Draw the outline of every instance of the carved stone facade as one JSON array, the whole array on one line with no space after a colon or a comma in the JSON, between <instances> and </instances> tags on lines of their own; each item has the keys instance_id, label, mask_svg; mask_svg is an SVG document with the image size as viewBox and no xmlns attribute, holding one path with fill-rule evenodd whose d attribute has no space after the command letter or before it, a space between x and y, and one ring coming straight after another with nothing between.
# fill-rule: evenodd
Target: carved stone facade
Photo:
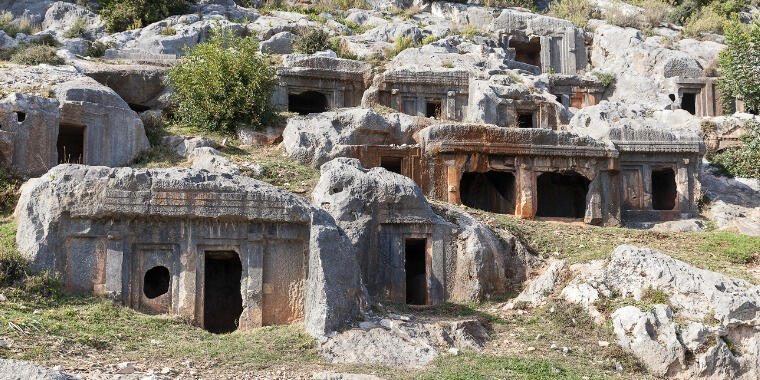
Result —
<instances>
[{"instance_id":1,"label":"carved stone facade","mask_svg":"<svg viewBox=\"0 0 760 380\"><path fill-rule=\"evenodd\" d=\"M76 81L64 83L56 87L57 99L14 93L0 100L0 164L10 167L24 175L39 175L59 163L81 163L91 165L119 166L127 164L135 159L139 153L148 148L149 144L141 121L137 114L111 90L89 79L83 82Z\"/></svg>"},{"instance_id":2,"label":"carved stone facade","mask_svg":"<svg viewBox=\"0 0 760 380\"><path fill-rule=\"evenodd\" d=\"M62 165L53 169L49 175L31 180L19 203L19 251L31 258L35 270L46 269L61 273L66 291L107 295L139 311L180 315L211 331L218 332L303 321L310 247L311 207L306 201L266 184L242 177L223 176L201 171L171 169L153 170L114 169L76 165Z\"/></svg>"},{"instance_id":3,"label":"carved stone facade","mask_svg":"<svg viewBox=\"0 0 760 380\"><path fill-rule=\"evenodd\" d=\"M605 87L597 80L591 78L566 75L552 75L549 79L549 92L557 97L557 101L567 108L571 107L580 109L589 106L596 105L601 101L605 91Z\"/></svg>"},{"instance_id":4,"label":"carved stone facade","mask_svg":"<svg viewBox=\"0 0 760 380\"><path fill-rule=\"evenodd\" d=\"M319 56L294 55L285 56L283 65L276 70L280 82L273 96L273 103L286 110L303 114L315 112L323 112L331 109L360 106L364 91L369 86L371 71L370 64L352 60Z\"/></svg>"},{"instance_id":5,"label":"carved stone facade","mask_svg":"<svg viewBox=\"0 0 760 380\"><path fill-rule=\"evenodd\" d=\"M676 79L677 94L671 95L671 98L678 108L685 110L694 115L699 117L712 116L719 116L723 115L723 107L721 101L717 84L717 78L706 77L700 78L686 78L680 77Z\"/></svg>"},{"instance_id":6,"label":"carved stone facade","mask_svg":"<svg viewBox=\"0 0 760 380\"><path fill-rule=\"evenodd\" d=\"M355 149L344 153L360 159L366 167L385 166L377 158L386 155L400 158L400 173L414 179L428 197L455 204L462 204L475 208L532 219L544 217L582 220L589 224L602 225L679 219L696 215L699 194L698 167L705 146L699 139L677 138L665 131L637 131L614 129L610 132L609 143L567 132L544 129L505 128L488 125L439 124L428 127L416 133L417 145L407 145L403 149L378 146ZM386 153L366 154L367 151Z\"/></svg>"},{"instance_id":7,"label":"carved stone facade","mask_svg":"<svg viewBox=\"0 0 760 380\"><path fill-rule=\"evenodd\" d=\"M585 47L585 35L583 30L574 26L568 21L516 10L504 10L494 21L492 26L495 32L499 32L509 48L514 50L514 57L515 61L528 65L527 70L536 73L574 74L586 68L588 59Z\"/></svg>"},{"instance_id":8,"label":"carved stone facade","mask_svg":"<svg viewBox=\"0 0 760 380\"><path fill-rule=\"evenodd\" d=\"M462 121L466 116L467 110L469 83L469 72L461 70L425 70L395 69L379 75L375 81L375 85L377 89L376 101L380 104L410 115L428 117L444 120Z\"/></svg>"}]
</instances>

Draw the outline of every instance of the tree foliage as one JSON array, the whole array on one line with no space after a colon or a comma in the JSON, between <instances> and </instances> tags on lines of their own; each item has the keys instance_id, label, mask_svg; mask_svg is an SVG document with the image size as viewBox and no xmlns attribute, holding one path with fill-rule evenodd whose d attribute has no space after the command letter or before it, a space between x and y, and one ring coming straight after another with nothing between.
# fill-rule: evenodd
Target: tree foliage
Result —
<instances>
[{"instance_id":1,"label":"tree foliage","mask_svg":"<svg viewBox=\"0 0 760 380\"><path fill-rule=\"evenodd\" d=\"M721 75L719 85L724 107L730 107L733 98L742 99L748 111L757 114L760 110L760 22L752 25L744 25L734 20L724 27L727 46L719 53L719 71Z\"/></svg>"},{"instance_id":2,"label":"tree foliage","mask_svg":"<svg viewBox=\"0 0 760 380\"><path fill-rule=\"evenodd\" d=\"M172 15L182 14L189 9L190 0L100 0L101 9L100 14L105 20L108 31L113 32L119 32L131 29L141 28L147 25L164 19Z\"/></svg>"},{"instance_id":3,"label":"tree foliage","mask_svg":"<svg viewBox=\"0 0 760 380\"><path fill-rule=\"evenodd\" d=\"M752 121L748 121L744 126L746 133L742 135L741 139L744 145L738 148L726 150L715 155L712 159L714 165L721 168L731 176L749 178L755 178L760 179L760 123Z\"/></svg>"},{"instance_id":4,"label":"tree foliage","mask_svg":"<svg viewBox=\"0 0 760 380\"><path fill-rule=\"evenodd\" d=\"M180 62L168 71L168 81L174 90L173 99L176 106L174 118L179 122L189 127L215 132L232 133L238 125L260 128L276 120L276 112L270 102L276 83L274 70L268 58L258 53L258 43L251 37L235 37L230 30L214 29L209 40L194 46Z\"/></svg>"}]
</instances>

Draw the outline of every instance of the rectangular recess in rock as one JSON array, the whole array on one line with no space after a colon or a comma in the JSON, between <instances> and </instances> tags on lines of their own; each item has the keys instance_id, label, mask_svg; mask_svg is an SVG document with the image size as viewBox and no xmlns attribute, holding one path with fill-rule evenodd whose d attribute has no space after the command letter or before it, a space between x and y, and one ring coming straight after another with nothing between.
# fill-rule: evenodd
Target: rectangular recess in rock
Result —
<instances>
[{"instance_id":1,"label":"rectangular recess in rock","mask_svg":"<svg viewBox=\"0 0 760 380\"><path fill-rule=\"evenodd\" d=\"M219 333L231 332L238 328L240 315L243 312L241 290L242 266L240 257L235 251L204 251L204 266L203 327L210 332Z\"/></svg>"},{"instance_id":2,"label":"rectangular recess in rock","mask_svg":"<svg viewBox=\"0 0 760 380\"><path fill-rule=\"evenodd\" d=\"M413 305L424 305L428 304L427 267L427 239L413 238L405 239L405 259L406 289L406 303Z\"/></svg>"},{"instance_id":3,"label":"rectangular recess in rock","mask_svg":"<svg viewBox=\"0 0 760 380\"><path fill-rule=\"evenodd\" d=\"M64 124L60 124L57 140L58 162L59 164L68 163L80 164L85 163L85 138L86 126L82 125Z\"/></svg>"}]
</instances>

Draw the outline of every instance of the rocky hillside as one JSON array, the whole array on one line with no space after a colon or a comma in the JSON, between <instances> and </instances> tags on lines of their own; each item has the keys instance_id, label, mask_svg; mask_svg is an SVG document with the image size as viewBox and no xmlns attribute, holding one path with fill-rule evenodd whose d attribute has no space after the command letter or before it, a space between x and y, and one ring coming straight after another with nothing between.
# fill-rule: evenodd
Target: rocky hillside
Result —
<instances>
[{"instance_id":1,"label":"rocky hillside","mask_svg":"<svg viewBox=\"0 0 760 380\"><path fill-rule=\"evenodd\" d=\"M755 1L485 0L481 1L367 0L262 1L238 0L0 0L0 378L63 379L286 378L290 379L469 378L583 379L610 378L760 379L760 81L760 5Z\"/></svg>"}]
</instances>

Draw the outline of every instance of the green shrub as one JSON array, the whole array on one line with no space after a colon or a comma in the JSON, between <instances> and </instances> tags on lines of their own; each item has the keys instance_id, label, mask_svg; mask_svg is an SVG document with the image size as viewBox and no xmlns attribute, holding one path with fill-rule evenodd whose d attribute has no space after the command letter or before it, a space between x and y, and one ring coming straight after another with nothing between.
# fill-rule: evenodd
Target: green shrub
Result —
<instances>
[{"instance_id":1,"label":"green shrub","mask_svg":"<svg viewBox=\"0 0 760 380\"><path fill-rule=\"evenodd\" d=\"M99 41L96 41L89 45L87 52L87 56L95 58L104 56L106 50L110 47L109 45Z\"/></svg>"},{"instance_id":2,"label":"green shrub","mask_svg":"<svg viewBox=\"0 0 760 380\"><path fill-rule=\"evenodd\" d=\"M26 292L44 297L60 297L63 293L63 285L58 274L47 271L44 271L36 275L28 275L23 282L23 288Z\"/></svg>"},{"instance_id":3,"label":"green shrub","mask_svg":"<svg viewBox=\"0 0 760 380\"><path fill-rule=\"evenodd\" d=\"M56 49L46 45L28 45L12 54L10 61L13 63L32 66L41 64L60 65L64 63L64 60L56 55Z\"/></svg>"},{"instance_id":4,"label":"green shrub","mask_svg":"<svg viewBox=\"0 0 760 380\"><path fill-rule=\"evenodd\" d=\"M659 0L644 0L639 2L635 5L642 7L644 10L641 22L644 29L649 29L658 27L665 20L669 19L672 8L670 5L663 1Z\"/></svg>"},{"instance_id":5,"label":"green shrub","mask_svg":"<svg viewBox=\"0 0 760 380\"><path fill-rule=\"evenodd\" d=\"M100 0L101 9L100 13L106 23L107 30L111 32L117 32L144 27L149 24L162 20L170 16L185 13L189 8L190 0Z\"/></svg>"},{"instance_id":6,"label":"green shrub","mask_svg":"<svg viewBox=\"0 0 760 380\"><path fill-rule=\"evenodd\" d=\"M726 47L719 54L719 71L721 75L719 82L719 86L723 105L729 113L735 97L741 99L749 112L756 114L760 113L760 75L758 75L758 67L760 67L760 21L750 26L744 25L735 20L725 25Z\"/></svg>"},{"instance_id":7,"label":"green shrub","mask_svg":"<svg viewBox=\"0 0 760 380\"><path fill-rule=\"evenodd\" d=\"M230 30L214 29L208 41L194 46L180 62L168 71L168 81L174 90L173 100L176 105L175 120L189 127L203 130L233 134L237 125L246 125L256 129L276 121L277 115L270 101L276 85L275 72L270 62L258 52L258 43L251 37L235 37Z\"/></svg>"},{"instance_id":8,"label":"green shrub","mask_svg":"<svg viewBox=\"0 0 760 380\"><path fill-rule=\"evenodd\" d=\"M417 46L410 37L402 36L398 36L394 41L394 47L386 51L386 58L389 59L394 57L404 50L408 48L415 47Z\"/></svg>"},{"instance_id":9,"label":"green shrub","mask_svg":"<svg viewBox=\"0 0 760 380\"><path fill-rule=\"evenodd\" d=\"M55 47L59 47L61 44L57 41L53 35L49 34L43 34L39 35L36 35L34 39L29 43L32 45L37 45Z\"/></svg>"},{"instance_id":10,"label":"green shrub","mask_svg":"<svg viewBox=\"0 0 760 380\"><path fill-rule=\"evenodd\" d=\"M20 254L16 248L15 238L16 234L15 225L7 223L5 224L0 224L0 286L11 286L23 280L26 276L29 265L28 260Z\"/></svg>"},{"instance_id":11,"label":"green shrub","mask_svg":"<svg viewBox=\"0 0 760 380\"><path fill-rule=\"evenodd\" d=\"M74 38L79 37L86 33L86 21L84 17L78 17L73 25L64 33L64 37L69 38Z\"/></svg>"},{"instance_id":12,"label":"green shrub","mask_svg":"<svg viewBox=\"0 0 760 380\"><path fill-rule=\"evenodd\" d=\"M337 56L341 58L348 59L357 60L358 56L350 50L346 41L338 37L331 38L329 43L330 47L329 48L335 52L336 52Z\"/></svg>"},{"instance_id":13,"label":"green shrub","mask_svg":"<svg viewBox=\"0 0 760 380\"><path fill-rule=\"evenodd\" d=\"M603 86L608 87L614 84L616 80L616 77L614 73L603 72L597 71L592 72L592 74L597 77Z\"/></svg>"},{"instance_id":14,"label":"green shrub","mask_svg":"<svg viewBox=\"0 0 760 380\"><path fill-rule=\"evenodd\" d=\"M2 11L0 14L0 30L2 30L8 35L14 39L18 33L23 33L27 35L31 35L40 29L32 25L30 19L26 18L22 18L14 20L13 16L10 12L6 11Z\"/></svg>"},{"instance_id":15,"label":"green shrub","mask_svg":"<svg viewBox=\"0 0 760 380\"><path fill-rule=\"evenodd\" d=\"M482 0L481 2L483 6L501 8L506 7L519 7L528 9L533 11L537 11L537 3L533 0ZM466 1L463 3L467 3Z\"/></svg>"},{"instance_id":16,"label":"green shrub","mask_svg":"<svg viewBox=\"0 0 760 380\"><path fill-rule=\"evenodd\" d=\"M723 33L723 26L728 20L726 17L718 13L711 7L705 7L688 18L682 31L685 36L692 37L697 37L705 33Z\"/></svg>"},{"instance_id":17,"label":"green shrub","mask_svg":"<svg viewBox=\"0 0 760 380\"><path fill-rule=\"evenodd\" d=\"M161 34L165 36L171 36L176 35L176 29L173 27L169 26L169 27L164 28L161 30Z\"/></svg>"},{"instance_id":18,"label":"green shrub","mask_svg":"<svg viewBox=\"0 0 760 380\"><path fill-rule=\"evenodd\" d=\"M642 301L653 305L658 304L668 304L669 300L668 295L664 291L654 288L650 286L643 291L641 297Z\"/></svg>"},{"instance_id":19,"label":"green shrub","mask_svg":"<svg viewBox=\"0 0 760 380\"><path fill-rule=\"evenodd\" d=\"M317 3L319 7L330 10L338 9L343 10L347 10L355 8L362 9L368 9L369 7L367 1L363 0L319 0Z\"/></svg>"},{"instance_id":20,"label":"green shrub","mask_svg":"<svg viewBox=\"0 0 760 380\"><path fill-rule=\"evenodd\" d=\"M556 17L568 20L578 27L585 28L589 20L593 17L597 11L593 5L587 0L557 0L549 3L549 14Z\"/></svg>"},{"instance_id":21,"label":"green shrub","mask_svg":"<svg viewBox=\"0 0 760 380\"><path fill-rule=\"evenodd\" d=\"M740 137L744 145L737 148L725 150L712 156L712 163L730 175L736 177L755 178L760 179L760 123L752 121L745 122L744 128L747 132Z\"/></svg>"},{"instance_id":22,"label":"green shrub","mask_svg":"<svg viewBox=\"0 0 760 380\"><path fill-rule=\"evenodd\" d=\"M293 46L295 52L305 54L311 54L331 48L329 41L330 37L328 33L321 29L317 28L309 31L300 31L298 36L295 40Z\"/></svg>"},{"instance_id":23,"label":"green shrub","mask_svg":"<svg viewBox=\"0 0 760 380\"><path fill-rule=\"evenodd\" d=\"M0 168L0 215L9 215L15 208L19 195L19 190L23 182L23 178L9 169Z\"/></svg>"}]
</instances>

